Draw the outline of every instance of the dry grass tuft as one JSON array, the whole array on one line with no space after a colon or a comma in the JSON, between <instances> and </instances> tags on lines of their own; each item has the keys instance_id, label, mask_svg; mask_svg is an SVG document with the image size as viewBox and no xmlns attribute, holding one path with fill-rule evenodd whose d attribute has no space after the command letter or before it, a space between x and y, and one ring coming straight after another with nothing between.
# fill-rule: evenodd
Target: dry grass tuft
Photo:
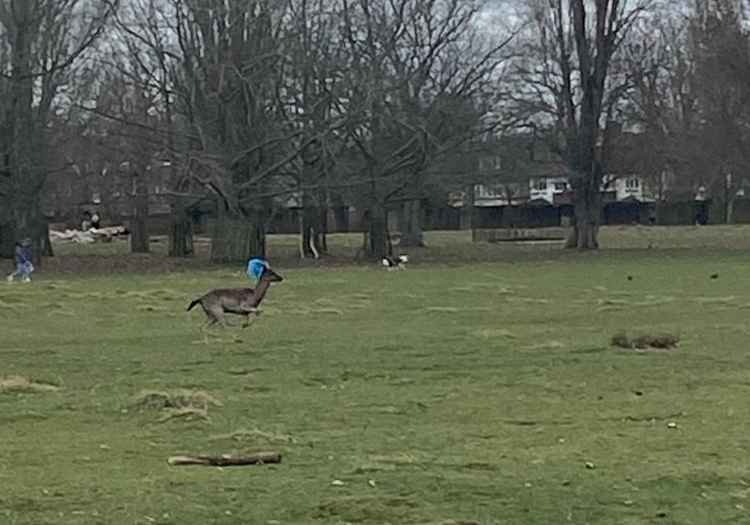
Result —
<instances>
[{"instance_id":1,"label":"dry grass tuft","mask_svg":"<svg viewBox=\"0 0 750 525\"><path fill-rule=\"evenodd\" d=\"M551 350L562 349L566 347L565 343L555 340L547 340L524 347L529 350Z\"/></svg>"},{"instance_id":2,"label":"dry grass tuft","mask_svg":"<svg viewBox=\"0 0 750 525\"><path fill-rule=\"evenodd\" d=\"M184 300L184 295L175 290L171 289L158 289L144 292L149 296L167 301L180 300Z\"/></svg>"},{"instance_id":3,"label":"dry grass tuft","mask_svg":"<svg viewBox=\"0 0 750 525\"><path fill-rule=\"evenodd\" d=\"M316 308L310 309L310 313L323 314L344 315L344 313L342 310L335 308L327 307L323 307L325 308Z\"/></svg>"},{"instance_id":4,"label":"dry grass tuft","mask_svg":"<svg viewBox=\"0 0 750 525\"><path fill-rule=\"evenodd\" d=\"M424 309L429 312L455 313L460 311L459 307L449 306L431 306Z\"/></svg>"},{"instance_id":5,"label":"dry grass tuft","mask_svg":"<svg viewBox=\"0 0 750 525\"><path fill-rule=\"evenodd\" d=\"M10 377L0 378L0 392L13 392L22 393L49 392L58 391L61 387L47 383L37 382L21 376L8 376Z\"/></svg>"},{"instance_id":6,"label":"dry grass tuft","mask_svg":"<svg viewBox=\"0 0 750 525\"><path fill-rule=\"evenodd\" d=\"M224 434L213 436L209 439L217 441L229 440L244 443L248 442L283 443L293 443L294 439L289 435L271 432L266 432L256 428L251 430L243 429L238 430L229 434Z\"/></svg>"},{"instance_id":7,"label":"dry grass tuft","mask_svg":"<svg viewBox=\"0 0 750 525\"><path fill-rule=\"evenodd\" d=\"M171 391L142 391L135 399L133 405L139 410L158 410L163 413L158 422L164 422L175 419L179 419L187 421L204 420L209 420L208 411L210 406L219 407L223 406L221 402L209 394L203 391L193 391L182 389Z\"/></svg>"},{"instance_id":8,"label":"dry grass tuft","mask_svg":"<svg viewBox=\"0 0 750 525\"><path fill-rule=\"evenodd\" d=\"M186 421L205 421L209 420L208 412L206 408L190 407L186 407L182 408L167 409L162 416L158 420L159 424L165 422L175 419L180 419Z\"/></svg>"},{"instance_id":9,"label":"dry grass tuft","mask_svg":"<svg viewBox=\"0 0 750 525\"><path fill-rule=\"evenodd\" d=\"M478 336L487 339L502 338L506 338L515 339L517 336L510 331L506 329L496 328L490 328L486 329L482 329L476 332Z\"/></svg>"}]
</instances>

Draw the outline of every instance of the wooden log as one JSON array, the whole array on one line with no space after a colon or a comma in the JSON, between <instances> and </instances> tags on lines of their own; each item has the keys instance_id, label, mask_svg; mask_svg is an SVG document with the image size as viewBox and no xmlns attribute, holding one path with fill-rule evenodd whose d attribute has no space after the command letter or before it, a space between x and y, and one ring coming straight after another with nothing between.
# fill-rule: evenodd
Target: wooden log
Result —
<instances>
[{"instance_id":1,"label":"wooden log","mask_svg":"<svg viewBox=\"0 0 750 525\"><path fill-rule=\"evenodd\" d=\"M281 462L281 454L278 452L260 452L251 455L235 456L230 455L210 456L173 456L168 459L168 464L174 466L193 465L216 466L239 466L269 464Z\"/></svg>"}]
</instances>

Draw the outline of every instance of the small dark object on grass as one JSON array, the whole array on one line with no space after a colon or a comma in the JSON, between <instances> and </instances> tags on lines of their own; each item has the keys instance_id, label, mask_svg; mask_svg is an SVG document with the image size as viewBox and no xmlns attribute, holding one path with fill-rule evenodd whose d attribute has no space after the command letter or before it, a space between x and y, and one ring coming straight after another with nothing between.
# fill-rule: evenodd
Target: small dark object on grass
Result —
<instances>
[{"instance_id":1,"label":"small dark object on grass","mask_svg":"<svg viewBox=\"0 0 750 525\"><path fill-rule=\"evenodd\" d=\"M629 275L628 274L627 279L628 281L632 281L633 280L633 276Z\"/></svg>"},{"instance_id":2,"label":"small dark object on grass","mask_svg":"<svg viewBox=\"0 0 750 525\"><path fill-rule=\"evenodd\" d=\"M652 336L654 335L642 335L631 339L624 333L618 333L612 337L611 342L612 346L628 349L637 349L641 350L648 349L671 349L676 348L679 342L679 337L673 335L667 334Z\"/></svg>"},{"instance_id":3,"label":"small dark object on grass","mask_svg":"<svg viewBox=\"0 0 750 525\"><path fill-rule=\"evenodd\" d=\"M257 465L279 463L281 462L281 454L277 452L262 452L254 454L241 456L222 455L220 456L173 456L168 459L168 463L173 466L190 465L217 466L219 467L232 466L236 466Z\"/></svg>"},{"instance_id":4,"label":"small dark object on grass","mask_svg":"<svg viewBox=\"0 0 750 525\"><path fill-rule=\"evenodd\" d=\"M719 276L719 274L717 273L710 275L711 280L712 279L717 279Z\"/></svg>"}]
</instances>

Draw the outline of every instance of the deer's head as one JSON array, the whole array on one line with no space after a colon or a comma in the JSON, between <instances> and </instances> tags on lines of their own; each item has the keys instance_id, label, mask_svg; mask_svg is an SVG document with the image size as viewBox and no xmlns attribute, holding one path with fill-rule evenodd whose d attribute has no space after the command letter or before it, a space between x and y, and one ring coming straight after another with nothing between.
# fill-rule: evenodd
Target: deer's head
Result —
<instances>
[{"instance_id":1,"label":"deer's head","mask_svg":"<svg viewBox=\"0 0 750 525\"><path fill-rule=\"evenodd\" d=\"M269 283L274 282L279 282L283 281L283 277L277 273L268 266L267 265L264 269L260 279L269 282Z\"/></svg>"}]
</instances>

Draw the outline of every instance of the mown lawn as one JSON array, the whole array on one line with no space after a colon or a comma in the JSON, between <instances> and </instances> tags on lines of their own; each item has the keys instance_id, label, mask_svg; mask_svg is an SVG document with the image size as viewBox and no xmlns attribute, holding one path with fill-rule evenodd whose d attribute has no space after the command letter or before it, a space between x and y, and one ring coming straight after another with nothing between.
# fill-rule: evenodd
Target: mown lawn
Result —
<instances>
[{"instance_id":1,"label":"mown lawn","mask_svg":"<svg viewBox=\"0 0 750 525\"><path fill-rule=\"evenodd\" d=\"M91 276L41 275L33 284L0 286L0 382L0 500L0 524L315 524L320 523L431 524L472 521L484 524L687 524L750 523L749 421L750 254L722 246L706 249L694 239L695 248L605 251L597 255L559 254L545 247L533 256L472 263L448 257L449 263L415 261L407 271L388 273L375 266L277 268L287 279L270 290L264 314L250 329L214 330L206 343L199 329L203 313L183 311L190 299L213 287L247 283L238 267L166 274L117 273ZM222 453L278 449L284 456L280 465L229 468L169 467L167 457L178 454ZM670 332L682 337L677 351L639 353L610 348L609 338L623 329L633 334ZM139 395L180 390L203 397L193 410L162 409L139 402Z\"/></svg>"}]
</instances>

